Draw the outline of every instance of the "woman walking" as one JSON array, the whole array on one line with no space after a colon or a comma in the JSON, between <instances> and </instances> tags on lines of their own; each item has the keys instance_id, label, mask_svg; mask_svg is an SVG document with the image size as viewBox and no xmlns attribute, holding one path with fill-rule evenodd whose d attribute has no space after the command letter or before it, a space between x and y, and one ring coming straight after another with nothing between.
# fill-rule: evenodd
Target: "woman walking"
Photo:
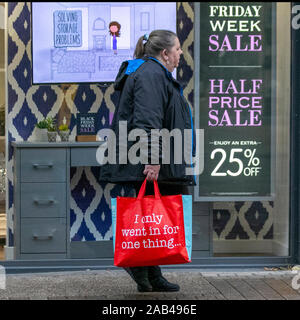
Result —
<instances>
[{"instance_id":1,"label":"woman walking","mask_svg":"<svg viewBox=\"0 0 300 320\"><path fill-rule=\"evenodd\" d=\"M159 155L156 162L151 157L151 129L166 129L170 132L174 129L180 130L183 138L184 129L193 129L193 123L191 112L180 85L172 76L173 70L178 67L179 62L182 51L178 37L174 32L166 30L155 30L148 34L141 36L137 43L134 54L136 59L123 62L121 66L114 85L115 89L120 91L119 101L110 127L118 138L119 134L119 121L126 121L128 132L134 129L142 129L147 133L148 145L147 164L145 165L140 162L127 161L115 164L108 164L101 166L100 180L115 183L125 184L133 186L137 194L145 178L149 181L158 180L161 195L188 194L187 186L191 186L195 184L194 176L185 174L188 164L175 162L175 145L174 138L171 142L169 151L170 161L167 165L162 160L162 144L160 140L158 147ZM137 283L139 292L160 291L179 291L179 285L170 283L163 277L159 266L147 266L143 267L131 267L125 269ZM121 145L117 140L116 145L116 159L118 160ZM147 194L153 193L153 183L147 183ZM127 149L129 150L134 142L128 140ZM195 142L193 138L191 150L195 153Z\"/></svg>"}]
</instances>

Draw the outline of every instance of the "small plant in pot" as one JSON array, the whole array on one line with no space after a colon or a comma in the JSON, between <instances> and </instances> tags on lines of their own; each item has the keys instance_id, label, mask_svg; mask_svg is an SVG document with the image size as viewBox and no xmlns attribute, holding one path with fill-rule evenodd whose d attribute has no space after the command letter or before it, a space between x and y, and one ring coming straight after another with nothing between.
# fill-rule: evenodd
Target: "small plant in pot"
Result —
<instances>
[{"instance_id":1,"label":"small plant in pot","mask_svg":"<svg viewBox=\"0 0 300 320\"><path fill-rule=\"evenodd\" d=\"M60 125L58 129L59 131L59 135L61 139L61 141L65 141L63 142L69 141L69 135L70 131L68 125L64 124Z\"/></svg>"},{"instance_id":2,"label":"small plant in pot","mask_svg":"<svg viewBox=\"0 0 300 320\"><path fill-rule=\"evenodd\" d=\"M48 141L51 142L56 142L57 135L57 131L55 123L55 120L51 117L47 118L46 117L47 125L47 129Z\"/></svg>"},{"instance_id":3,"label":"small plant in pot","mask_svg":"<svg viewBox=\"0 0 300 320\"><path fill-rule=\"evenodd\" d=\"M40 121L36 124L36 134L35 138L37 141L41 141L44 142L48 141L47 133L48 123L46 119L44 119Z\"/></svg>"}]
</instances>

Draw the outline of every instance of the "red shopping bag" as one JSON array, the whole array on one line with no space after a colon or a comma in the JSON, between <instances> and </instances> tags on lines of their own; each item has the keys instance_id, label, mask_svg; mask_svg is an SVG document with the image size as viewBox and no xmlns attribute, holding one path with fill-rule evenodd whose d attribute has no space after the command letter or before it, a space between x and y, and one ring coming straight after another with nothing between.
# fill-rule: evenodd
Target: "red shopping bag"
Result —
<instances>
[{"instance_id":1,"label":"red shopping bag","mask_svg":"<svg viewBox=\"0 0 300 320\"><path fill-rule=\"evenodd\" d=\"M145 180L141 187L137 198L121 197L116 197L116 219L114 247L114 265L121 267L144 266L189 263L191 261L186 247L185 236L182 195L161 196L158 187L157 181L154 181L154 185L155 195L145 196L145 191L147 180Z\"/></svg>"}]
</instances>

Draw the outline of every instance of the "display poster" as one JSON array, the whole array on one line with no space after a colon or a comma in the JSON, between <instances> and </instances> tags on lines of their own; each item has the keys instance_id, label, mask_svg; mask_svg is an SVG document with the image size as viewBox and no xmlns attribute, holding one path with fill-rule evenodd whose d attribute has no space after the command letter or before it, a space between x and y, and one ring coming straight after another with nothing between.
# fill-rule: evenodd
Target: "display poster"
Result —
<instances>
[{"instance_id":1,"label":"display poster","mask_svg":"<svg viewBox=\"0 0 300 320\"><path fill-rule=\"evenodd\" d=\"M271 139L272 101L271 96L272 72L272 3L250 2L245 3L237 2L206 2L200 4L200 97L199 122L200 128L204 130L204 170L199 177L198 197L216 197L224 200L224 197L252 198L271 197Z\"/></svg>"},{"instance_id":2,"label":"display poster","mask_svg":"<svg viewBox=\"0 0 300 320\"><path fill-rule=\"evenodd\" d=\"M133 59L135 47L139 38L157 29L166 29L176 32L177 19L176 2L31 2L32 56L32 78L33 84L70 83L101 83L114 82L122 62Z\"/></svg>"},{"instance_id":3,"label":"display poster","mask_svg":"<svg viewBox=\"0 0 300 320\"><path fill-rule=\"evenodd\" d=\"M78 113L77 116L77 134L78 136L83 135L97 135L97 133L100 128L99 118L99 114L95 113Z\"/></svg>"}]
</instances>

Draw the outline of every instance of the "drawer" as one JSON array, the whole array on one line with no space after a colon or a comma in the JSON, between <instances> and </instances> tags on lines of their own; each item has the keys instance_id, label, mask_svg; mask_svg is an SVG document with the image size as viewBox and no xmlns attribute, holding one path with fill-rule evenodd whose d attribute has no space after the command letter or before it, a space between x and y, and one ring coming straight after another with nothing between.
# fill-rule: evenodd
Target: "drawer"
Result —
<instances>
[{"instance_id":1,"label":"drawer","mask_svg":"<svg viewBox=\"0 0 300 320\"><path fill-rule=\"evenodd\" d=\"M99 147L88 147L86 148L71 148L71 167L88 166L100 166L96 159L96 155L97 149Z\"/></svg>"},{"instance_id":2,"label":"drawer","mask_svg":"<svg viewBox=\"0 0 300 320\"><path fill-rule=\"evenodd\" d=\"M21 183L21 218L26 217L38 218L47 217L66 217L66 183Z\"/></svg>"},{"instance_id":3,"label":"drawer","mask_svg":"<svg viewBox=\"0 0 300 320\"><path fill-rule=\"evenodd\" d=\"M193 233L192 240L192 250L209 250L210 238L210 233L209 220L210 222L209 216L194 216L193 214L192 231L192 235Z\"/></svg>"},{"instance_id":4,"label":"drawer","mask_svg":"<svg viewBox=\"0 0 300 320\"><path fill-rule=\"evenodd\" d=\"M21 149L21 182L66 182L66 150L59 148L48 148L50 149L42 148L38 149L33 148Z\"/></svg>"},{"instance_id":5,"label":"drawer","mask_svg":"<svg viewBox=\"0 0 300 320\"><path fill-rule=\"evenodd\" d=\"M66 218L22 218L21 221L20 235L21 253L62 253L66 252Z\"/></svg>"}]
</instances>

